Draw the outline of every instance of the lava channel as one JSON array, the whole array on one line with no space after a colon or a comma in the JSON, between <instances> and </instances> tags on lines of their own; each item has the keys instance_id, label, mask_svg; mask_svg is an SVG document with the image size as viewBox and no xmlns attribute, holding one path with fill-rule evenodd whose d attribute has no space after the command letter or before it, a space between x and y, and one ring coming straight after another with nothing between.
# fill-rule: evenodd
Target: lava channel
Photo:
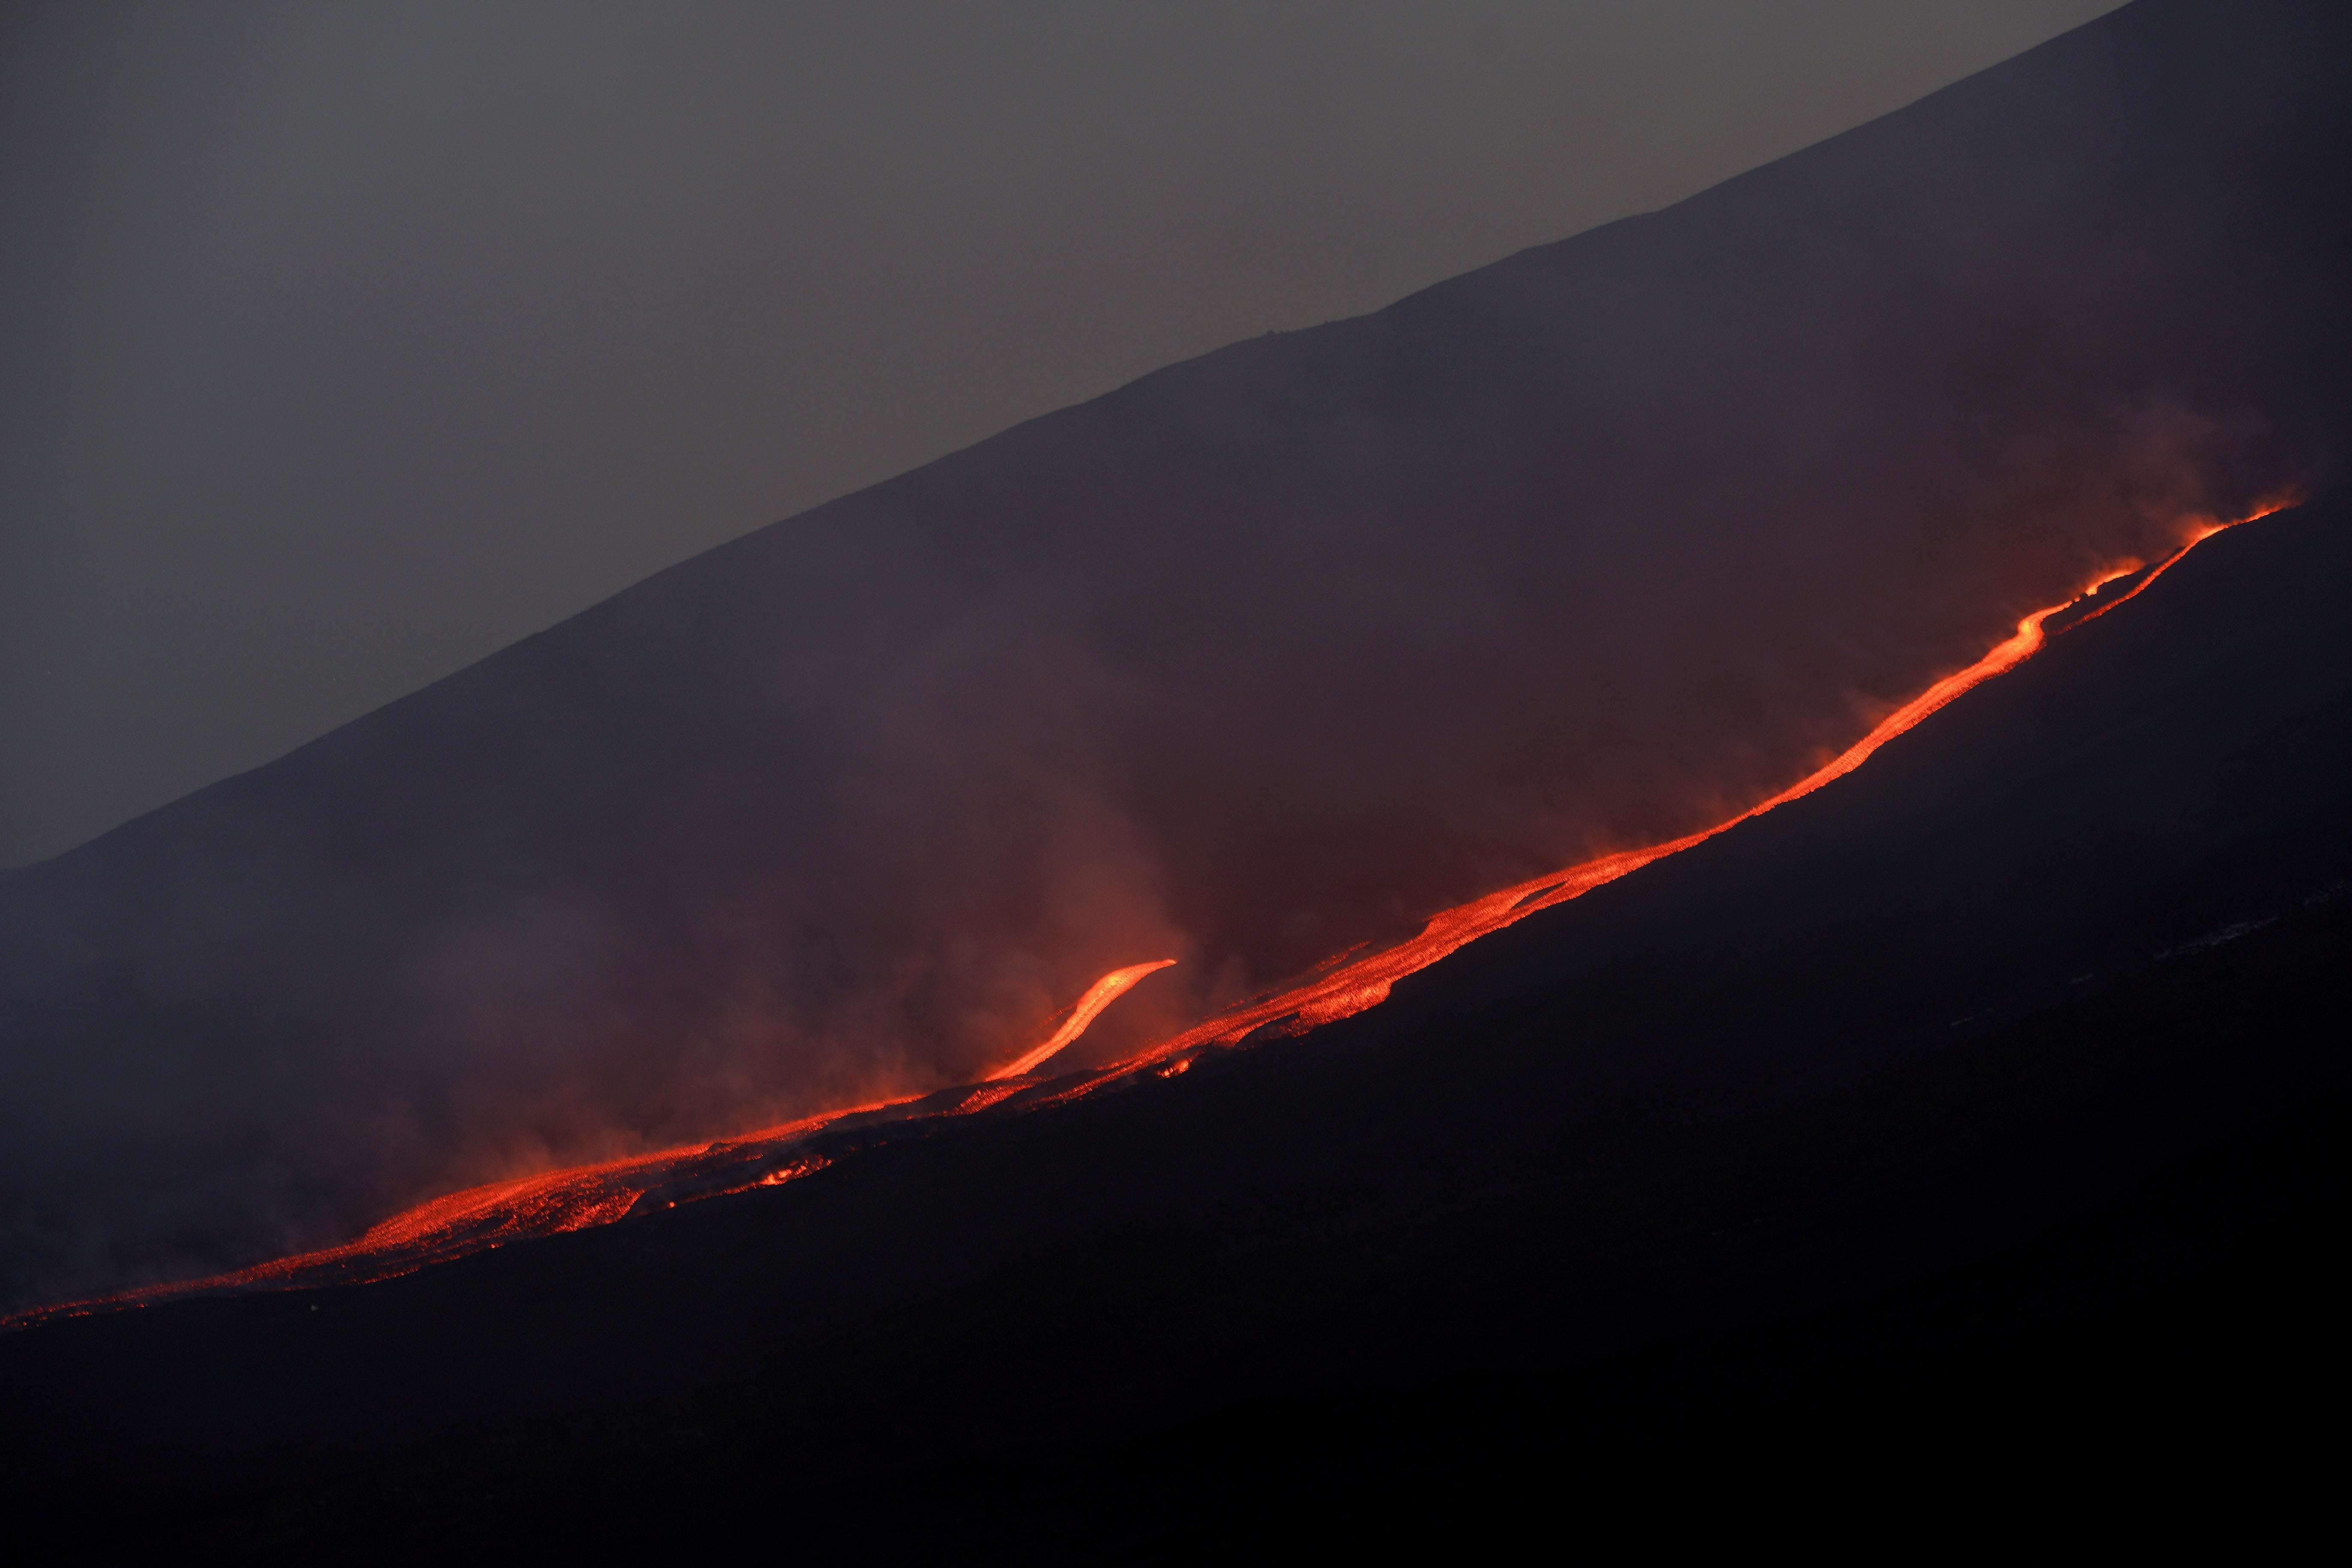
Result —
<instances>
[{"instance_id":1,"label":"lava channel","mask_svg":"<svg viewBox=\"0 0 2352 1568\"><path fill-rule=\"evenodd\" d=\"M201 1279L153 1286L33 1310L0 1321L3 1328L192 1296L250 1289L294 1289L383 1279L517 1240L582 1229L688 1201L784 1184L825 1170L839 1155L886 1139L892 1124L1068 1102L1139 1076L1175 1077L1203 1052L1299 1033L1360 1013L1386 1000L1395 984L1482 937L1696 845L1833 782L1969 690L2021 665L2046 644L2045 624L2063 616L2058 631L2071 630L2135 598L2205 538L2296 504L2293 497L2271 502L2232 522L2205 521L2152 569L2137 561L2117 563L2069 600L2024 616L2012 635L1969 667L1944 678L1885 718L1845 752L1795 784L1720 824L1664 843L1612 853L1490 893L1433 916L1417 937L1360 959L1327 961L1302 981L1240 1004L1190 1029L1095 1069L1047 1078L1041 1069L1139 980L1176 961L1163 958L1113 970L1091 984L1049 1037L977 1084L813 1116L740 1136L491 1184L434 1199L388 1218L350 1243ZM2101 599L2102 587L2137 575L2125 592Z\"/></svg>"}]
</instances>

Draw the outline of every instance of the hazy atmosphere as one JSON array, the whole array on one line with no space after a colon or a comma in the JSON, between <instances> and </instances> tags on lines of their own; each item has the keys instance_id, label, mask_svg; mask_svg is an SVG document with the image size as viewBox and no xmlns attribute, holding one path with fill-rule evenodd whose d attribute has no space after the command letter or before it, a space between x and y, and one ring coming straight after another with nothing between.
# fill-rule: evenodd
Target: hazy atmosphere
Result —
<instances>
[{"instance_id":1,"label":"hazy atmosphere","mask_svg":"<svg viewBox=\"0 0 2352 1568\"><path fill-rule=\"evenodd\" d=\"M252 766L709 546L1223 342L1358 313L1499 256L1662 205L1882 112L2111 8L2098 0L1229 5L457 5L15 4L0 14L0 199L11 216L0 288L0 865L42 858L212 780Z\"/></svg>"},{"instance_id":2,"label":"hazy atmosphere","mask_svg":"<svg viewBox=\"0 0 2352 1568\"><path fill-rule=\"evenodd\" d=\"M1112 970L1175 959L1054 1064L1080 1071L1171 1037L1339 954L1405 942L1437 912L1601 855L1697 833L1787 788L2040 612L2323 482L2341 458L2351 240L2341 214L2335 23L2286 1L2148 0L1674 205L1516 252L1348 319L1244 337L705 550L288 753L52 859L0 874L2 1289L24 1298L225 1268L349 1238L391 1212L455 1189L971 1085L1037 1047L1059 1011ZM383 530L451 581L471 486L548 531L567 514L500 486L489 436L592 387L551 351L525 374L450 372L373 413L319 387L317 438L404 432L377 471L410 476L413 454L480 447L397 504L436 526ZM583 461L572 482L652 517L661 468ZM634 448L574 423L550 447L598 458ZM667 410L683 463L693 402ZM320 662L281 631L278 666ZM625 405L675 383L645 370Z\"/></svg>"},{"instance_id":3,"label":"hazy atmosphere","mask_svg":"<svg viewBox=\"0 0 2352 1568\"><path fill-rule=\"evenodd\" d=\"M1833 1485L1860 1540L2079 1535L2316 1539L2335 1510L2324 1447L2352 1067L2339 1041L2352 917L2352 6L2342 0L1696 0L1227 5L0 1L0 1519L58 1561L191 1563L699 1560L792 1547L862 1563L1193 1562L1248 1541L1483 1561L1544 1539L1778 1518Z\"/></svg>"}]
</instances>

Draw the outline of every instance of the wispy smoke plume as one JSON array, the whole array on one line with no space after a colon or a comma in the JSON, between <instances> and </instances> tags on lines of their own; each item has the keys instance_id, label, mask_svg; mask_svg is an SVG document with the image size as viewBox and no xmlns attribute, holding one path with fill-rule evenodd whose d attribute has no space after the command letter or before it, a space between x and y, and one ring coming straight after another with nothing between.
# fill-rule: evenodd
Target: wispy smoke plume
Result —
<instances>
[{"instance_id":1,"label":"wispy smoke plume","mask_svg":"<svg viewBox=\"0 0 2352 1568\"><path fill-rule=\"evenodd\" d=\"M1087 1037L1103 1052L1474 893L1608 847L1683 833L1788 784L1883 709L1972 658L2104 563L2166 552L2188 521L2315 474L2344 408L2344 108L2311 34L2343 25L2257 7L2144 4L1895 116L1668 210L1513 258L1361 320L1234 346L713 552L286 758L0 883L0 1019L9 1055L0 1144L8 1292L19 1300L342 1237L402 1201L534 1164L751 1127L802 1110L976 1077L1034 1043L1049 1016L1115 965L1178 957Z\"/></svg>"}]
</instances>

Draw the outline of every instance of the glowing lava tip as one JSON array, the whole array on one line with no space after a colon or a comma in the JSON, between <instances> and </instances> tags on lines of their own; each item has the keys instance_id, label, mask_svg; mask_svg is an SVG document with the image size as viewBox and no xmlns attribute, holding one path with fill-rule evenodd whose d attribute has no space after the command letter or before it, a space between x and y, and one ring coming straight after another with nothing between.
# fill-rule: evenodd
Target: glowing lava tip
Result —
<instances>
[{"instance_id":1,"label":"glowing lava tip","mask_svg":"<svg viewBox=\"0 0 2352 1568\"><path fill-rule=\"evenodd\" d=\"M1106 973L1092 984L1057 1031L1049 1038L990 1076L990 1081L1020 1077L1034 1071L1080 1037L1100 1013L1148 974L1176 963L1172 958L1129 965Z\"/></svg>"}]
</instances>

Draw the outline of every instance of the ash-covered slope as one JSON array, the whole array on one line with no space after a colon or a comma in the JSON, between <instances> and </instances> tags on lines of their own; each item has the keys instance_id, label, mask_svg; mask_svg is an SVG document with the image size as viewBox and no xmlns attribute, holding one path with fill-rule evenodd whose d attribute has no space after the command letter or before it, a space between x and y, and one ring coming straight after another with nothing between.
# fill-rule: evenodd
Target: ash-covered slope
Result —
<instances>
[{"instance_id":1,"label":"ash-covered slope","mask_svg":"<svg viewBox=\"0 0 2352 1568\"><path fill-rule=\"evenodd\" d=\"M1065 1110L909 1126L811 1176L361 1287L175 1303L0 1336L0 1498L22 1521L79 1521L82 1544L174 1560L409 1556L446 1541L541 1554L694 1548L738 1534L907 1555L1126 1560L1247 1524L1261 1506L1341 1532L1613 1505L1577 1489L1623 1458L1631 1434L1666 1443L1658 1484L1690 1489L1876 1459L1913 1479L2054 1442L2071 1487L2089 1464L2156 1463L2210 1488L2229 1458L2302 1440L2260 1402L2334 1355L2330 1292L2347 1080L2337 1022L2352 912L2352 515L2341 496L2215 539L2116 614L2084 624L1818 793L1465 950L1349 1021ZM1746 1393L1761 1421L1716 1472L1694 1465Z\"/></svg>"},{"instance_id":2,"label":"ash-covered slope","mask_svg":"<svg viewBox=\"0 0 2352 1568\"><path fill-rule=\"evenodd\" d=\"M2158 553L2189 512L2223 511L2322 469L2346 404L2348 17L2336 5L2145 0L1901 112L1659 213L1526 253L1359 320L1232 346L715 551L285 758L0 882L0 1251L13 1303L339 1238L402 1203L542 1160L747 1126L890 1089L962 1079L1025 1047L1036 1024L1113 964L1182 958L1105 1021L1104 1045L1588 848L1687 830L1757 797L2115 557Z\"/></svg>"}]
</instances>

